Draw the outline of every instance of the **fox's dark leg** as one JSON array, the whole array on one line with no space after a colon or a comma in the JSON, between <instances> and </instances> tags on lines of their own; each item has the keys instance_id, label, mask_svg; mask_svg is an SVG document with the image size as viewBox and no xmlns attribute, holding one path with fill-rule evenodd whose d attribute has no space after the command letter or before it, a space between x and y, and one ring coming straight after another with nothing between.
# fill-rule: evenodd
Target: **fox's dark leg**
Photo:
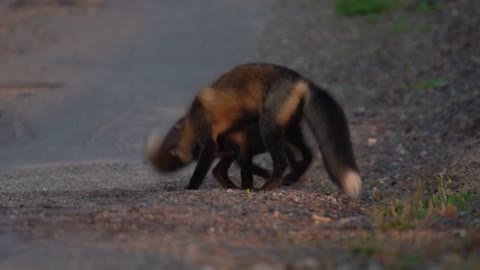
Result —
<instances>
[{"instance_id":1,"label":"fox's dark leg","mask_svg":"<svg viewBox=\"0 0 480 270\"><path fill-rule=\"evenodd\" d=\"M308 93L309 87L304 81L298 80L289 74L285 74L278 70L280 76L285 75L285 78L273 81L271 85L270 90L266 96L263 109L260 115L260 132L264 143L267 149L271 153L273 164L273 170L271 178L264 185L261 189L268 190L276 187L281 183L283 174L287 166L287 160L285 152L285 133L288 129L290 123L297 123L298 119L302 114L303 103L305 97Z\"/></svg>"},{"instance_id":2,"label":"fox's dark leg","mask_svg":"<svg viewBox=\"0 0 480 270\"><path fill-rule=\"evenodd\" d=\"M253 155L249 154L241 154L239 158L239 163L241 171L241 189L253 189L254 186L253 181L253 162L252 164Z\"/></svg>"},{"instance_id":3,"label":"fox's dark leg","mask_svg":"<svg viewBox=\"0 0 480 270\"><path fill-rule=\"evenodd\" d=\"M296 162L295 156L291 148L291 146L290 148L288 144L286 148L285 146L285 153L288 161L291 166L293 166Z\"/></svg>"},{"instance_id":4,"label":"fox's dark leg","mask_svg":"<svg viewBox=\"0 0 480 270\"><path fill-rule=\"evenodd\" d=\"M212 171L212 173L214 177L220 184L223 188L237 189L238 188L230 179L228 175L228 170L235 159L234 155L229 157L224 157L220 159L220 160Z\"/></svg>"},{"instance_id":5,"label":"fox's dark leg","mask_svg":"<svg viewBox=\"0 0 480 270\"><path fill-rule=\"evenodd\" d=\"M267 111L260 120L261 134L262 138L267 149L271 155L272 159L273 167L272 175L267 181L261 188L260 190L270 190L280 185L284 173L288 164L284 148L284 143L282 139L282 128L275 123L271 113Z\"/></svg>"},{"instance_id":6,"label":"fox's dark leg","mask_svg":"<svg viewBox=\"0 0 480 270\"><path fill-rule=\"evenodd\" d=\"M302 176L311 164L313 156L311 151L307 144L306 144L301 131L300 127L296 127L294 128L289 128L286 133L287 133L286 137L288 138L288 142L294 146L299 150L303 157L299 162L292 163L292 171L284 177L282 185L288 186L297 182Z\"/></svg>"},{"instance_id":7,"label":"fox's dark leg","mask_svg":"<svg viewBox=\"0 0 480 270\"><path fill-rule=\"evenodd\" d=\"M271 175L271 173L267 170L253 163L252 164L252 174L256 175L265 179L269 178Z\"/></svg>"},{"instance_id":8,"label":"fox's dark leg","mask_svg":"<svg viewBox=\"0 0 480 270\"><path fill-rule=\"evenodd\" d=\"M209 141L204 144L200 151L197 164L193 174L187 187L187 189L198 189L202 183L214 159L214 155L216 151L217 146L214 141Z\"/></svg>"},{"instance_id":9,"label":"fox's dark leg","mask_svg":"<svg viewBox=\"0 0 480 270\"><path fill-rule=\"evenodd\" d=\"M253 174L263 178L267 179L271 176L271 172L253 163L252 164L252 170ZM295 154L292 150L293 145L289 144L291 145L286 145L285 150L286 157L291 167L295 166L296 162Z\"/></svg>"}]
</instances>

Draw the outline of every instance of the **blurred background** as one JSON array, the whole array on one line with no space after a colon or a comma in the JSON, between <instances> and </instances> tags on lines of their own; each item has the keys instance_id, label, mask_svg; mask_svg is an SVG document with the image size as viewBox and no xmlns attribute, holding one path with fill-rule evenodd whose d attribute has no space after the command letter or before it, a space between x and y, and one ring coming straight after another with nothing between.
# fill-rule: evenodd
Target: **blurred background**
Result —
<instances>
[{"instance_id":1,"label":"blurred background","mask_svg":"<svg viewBox=\"0 0 480 270\"><path fill-rule=\"evenodd\" d=\"M198 89L209 84L221 72L237 64L255 60L256 39L261 30L268 2L253 5L237 1L212 1L208 3L165 1L41 0L2 0L0 4L0 60L1 140L0 160L4 164L49 162L107 158L139 159L141 155L141 146L148 130L154 127L165 128L173 123L174 119L182 114Z\"/></svg>"}]
</instances>

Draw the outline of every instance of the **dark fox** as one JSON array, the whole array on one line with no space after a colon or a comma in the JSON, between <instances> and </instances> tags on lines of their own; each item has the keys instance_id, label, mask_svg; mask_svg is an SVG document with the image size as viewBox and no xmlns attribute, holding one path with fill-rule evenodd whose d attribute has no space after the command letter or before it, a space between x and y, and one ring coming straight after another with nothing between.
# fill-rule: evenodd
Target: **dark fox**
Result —
<instances>
[{"instance_id":1,"label":"dark fox","mask_svg":"<svg viewBox=\"0 0 480 270\"><path fill-rule=\"evenodd\" d=\"M220 160L212 171L214 178L225 188L237 188L235 184L231 181L228 175L228 170L235 160L239 163L241 170L241 189L253 189L253 174L267 179L271 174L265 169L253 164L252 160L254 155L260 154L267 151L260 137L258 125L251 125L241 130L232 131L219 137L217 141L218 146L217 151L214 156L220 158ZM169 162L175 162L171 155L177 155L174 153L168 153L160 149L172 151L176 151L181 137L182 126L184 125L185 120L184 116L175 123L163 140L157 132L152 133L147 141L147 157L154 165L162 171L165 166L170 167ZM302 135L299 128L295 129L291 128L285 137L289 140L289 144L286 150L287 158L292 167L292 171L286 176L283 185L290 185L298 181L310 164L312 159L312 154L307 146L303 142ZM297 162L293 151L295 149L300 152L303 158ZM198 160L198 151L194 151L192 161ZM194 149L200 149L197 144Z\"/></svg>"},{"instance_id":2,"label":"dark fox","mask_svg":"<svg viewBox=\"0 0 480 270\"><path fill-rule=\"evenodd\" d=\"M245 133L246 129L251 126L258 127L259 144L271 154L274 171L260 190L268 190L277 187L282 183L284 173L288 165L286 149L290 139L287 135L293 130L300 133L299 140L304 144L299 127L302 119L306 120L319 146L327 172L333 181L349 196L358 197L361 191L361 180L354 156L346 117L340 105L325 91L293 70L281 66L269 64L246 64L235 68L224 74L209 87L203 89L197 94L177 131L178 143L171 145L164 143L159 145L147 144L147 152L156 168L165 172L177 170L194 160L194 157L198 157L197 165L188 185L187 189L198 189L219 150L219 140L236 132ZM292 165L292 173L298 174L304 172L303 168L295 169ZM247 135L255 140L256 134ZM299 177L290 176L294 181Z\"/></svg>"}]
</instances>

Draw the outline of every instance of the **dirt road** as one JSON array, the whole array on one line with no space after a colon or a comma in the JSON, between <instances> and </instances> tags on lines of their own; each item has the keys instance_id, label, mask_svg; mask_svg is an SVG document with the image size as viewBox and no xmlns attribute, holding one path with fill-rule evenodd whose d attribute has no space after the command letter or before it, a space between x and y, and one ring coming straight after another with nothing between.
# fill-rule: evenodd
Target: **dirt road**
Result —
<instances>
[{"instance_id":1,"label":"dirt road","mask_svg":"<svg viewBox=\"0 0 480 270\"><path fill-rule=\"evenodd\" d=\"M429 6L437 1L405 1L383 13L365 17L344 17L335 12L334 1L284 0L253 2L236 0L200 2L191 1L9 0L0 4L0 269L394 269L478 269L480 265L480 203L478 177L480 170L480 121L479 2L471 0L447 1ZM165 130L181 114L195 92L234 65L251 61L269 61L292 67L319 84L328 88L344 107L350 123L355 150L364 181L364 191L360 200L349 200L329 182L318 156L301 185L262 193L220 189L211 178L197 191L182 190L191 175L191 168L166 176L153 172L140 155L145 136L154 126ZM255 161L268 166L269 158L264 156ZM238 171L232 170L232 177L238 180Z\"/></svg>"},{"instance_id":2,"label":"dirt road","mask_svg":"<svg viewBox=\"0 0 480 270\"><path fill-rule=\"evenodd\" d=\"M148 167L143 165L142 147L145 136L154 127L167 128L181 114L198 88L209 83L218 73L239 63L254 60L257 40L268 11L269 2L252 5L237 1L211 1L207 3L145 0L141 1L121 1L66 1L64 5L51 1L11 1L2 3L2 57L0 63L0 121L1 134L0 161L2 227L7 227L0 237L0 267L9 268L104 269L104 266L129 269L140 266L169 265L168 260L160 256L133 254L112 250L94 249L64 243L51 235L40 241L29 233L22 233L23 229L11 223L17 216L17 210L28 208L31 212L42 213L47 209L56 209L61 212L96 211L109 200L90 201L82 195L93 192L111 194L148 189L159 184L159 176L150 172ZM44 259L48 254L55 254L53 261ZM177 183L175 179L166 179L162 182ZM49 231L54 234L58 228L51 227Z\"/></svg>"}]
</instances>

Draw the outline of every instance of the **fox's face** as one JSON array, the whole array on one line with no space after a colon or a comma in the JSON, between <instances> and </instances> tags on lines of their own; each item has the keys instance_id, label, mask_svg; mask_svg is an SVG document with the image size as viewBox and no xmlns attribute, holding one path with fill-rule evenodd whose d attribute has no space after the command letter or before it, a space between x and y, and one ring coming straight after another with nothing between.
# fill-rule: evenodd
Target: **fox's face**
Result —
<instances>
[{"instance_id":1,"label":"fox's face","mask_svg":"<svg viewBox=\"0 0 480 270\"><path fill-rule=\"evenodd\" d=\"M165 172L172 172L182 168L190 163L193 159L193 153L188 153L192 151L192 147L185 146L185 136L184 132L185 121L182 116L175 124L166 135L163 140L161 140L159 134L152 134L147 141L147 155L150 160L158 170Z\"/></svg>"}]
</instances>

